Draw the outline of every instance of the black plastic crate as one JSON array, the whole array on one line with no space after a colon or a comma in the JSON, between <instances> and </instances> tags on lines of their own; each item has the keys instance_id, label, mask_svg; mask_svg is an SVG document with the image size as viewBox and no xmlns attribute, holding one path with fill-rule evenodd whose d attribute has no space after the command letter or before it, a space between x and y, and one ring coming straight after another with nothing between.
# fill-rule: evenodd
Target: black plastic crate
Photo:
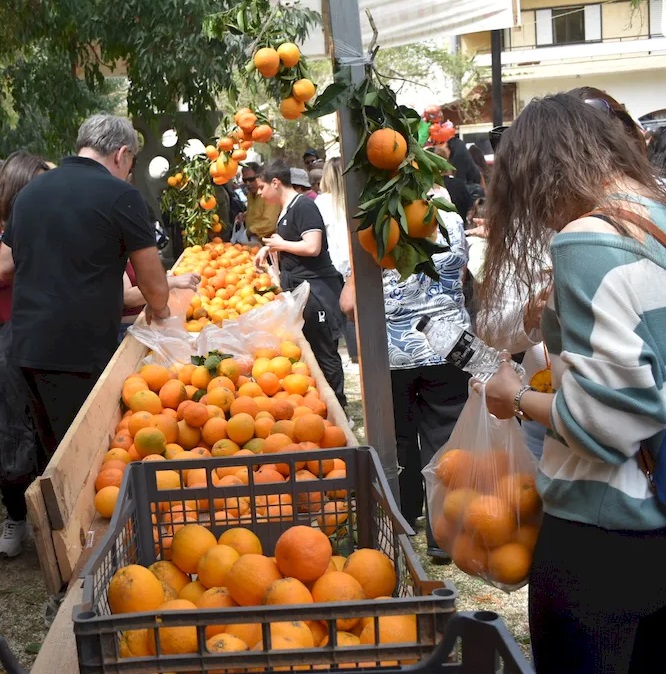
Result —
<instances>
[{"instance_id":1,"label":"black plastic crate","mask_svg":"<svg viewBox=\"0 0 666 674\"><path fill-rule=\"evenodd\" d=\"M183 461L133 463L127 469L117 507L107 533L84 571L84 601L73 613L81 674L127 672L196 672L232 669L239 672L274 668L301 669L349 667L351 663L419 662L422 667L441 666L440 642L448 620L454 612L455 588L428 580L409 542L410 528L400 514L390 492L374 449L362 447ZM346 520L328 531L335 553L347 555L360 546L382 550L394 563L398 579L393 601L342 602L293 606L258 606L190 612L182 610L159 614L160 626L197 625L199 652L182 655L164 655L159 646L157 657L121 659L119 653L119 633L127 629L158 628L158 616L153 613L110 615L106 594L110 578L119 567L132 563L148 565L160 558L167 548L171 532L156 523L156 513L166 514L190 500L224 500L226 514L234 513L233 519L213 520L204 513L198 513L198 521L217 536L232 525L250 527L261 539L265 554L270 555L282 531L297 524L316 525L323 503L333 491L335 496L332 517ZM383 644L342 648L337 646L337 617L373 617L376 625L378 616L406 614L417 615L418 639L412 644ZM330 646L298 651L271 651L269 624L276 621L321 620L328 623ZM261 623L265 650L213 655L205 649L205 629L208 624ZM346 477L331 479L320 474L317 480L255 483L253 470L262 464L288 464L292 475L303 462L335 459L346 461ZM206 487L157 490L157 474L168 469L178 472L183 483L184 470L204 469ZM292 505L279 503L266 518L253 507L246 512L228 506L244 498L256 503L269 494L292 501ZM231 466L247 467L247 485L215 486L213 473Z\"/></svg>"}]
</instances>

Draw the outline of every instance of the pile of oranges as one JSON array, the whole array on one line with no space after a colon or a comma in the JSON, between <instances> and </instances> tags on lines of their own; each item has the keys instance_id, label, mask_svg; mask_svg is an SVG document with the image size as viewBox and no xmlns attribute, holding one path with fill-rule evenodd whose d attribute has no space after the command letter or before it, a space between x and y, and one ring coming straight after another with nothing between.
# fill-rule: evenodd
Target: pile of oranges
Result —
<instances>
[{"instance_id":1,"label":"pile of oranges","mask_svg":"<svg viewBox=\"0 0 666 674\"><path fill-rule=\"evenodd\" d=\"M454 562L462 571L506 587L517 586L526 581L530 568L542 513L541 500L536 488L534 475L529 466L516 466L516 461L508 451L500 450L476 453L461 449L451 449L443 453L434 469L434 476L438 483L429 498L431 522L435 538L439 546L450 554Z\"/></svg>"},{"instance_id":2,"label":"pile of oranges","mask_svg":"<svg viewBox=\"0 0 666 674\"><path fill-rule=\"evenodd\" d=\"M290 42L279 45L277 49L270 47L263 47L254 54L253 61L254 68L265 78L272 78L279 76L282 80L291 82L289 94L282 99L280 110L284 118L288 120L296 120L304 113L306 103L315 96L316 88L313 82L307 77L303 68L301 54L298 46Z\"/></svg>"},{"instance_id":3,"label":"pile of oranges","mask_svg":"<svg viewBox=\"0 0 666 674\"><path fill-rule=\"evenodd\" d=\"M187 610L192 611L218 609L233 612L236 607L271 605L298 606L340 601L357 602L391 599L397 579L393 563L383 552L366 548L357 549L347 558L334 555L329 538L315 527L298 525L287 529L276 542L273 557L267 556L258 537L250 530L239 527L225 530L218 539L204 526L192 523L183 526L174 536L171 560L161 560L147 568L137 565L122 566L111 578L108 589L108 602L113 614L143 611ZM377 643L415 643L417 639L416 617L412 615L379 616L377 624L372 616L342 617L336 620L337 644L341 646L375 645L376 624L379 628ZM198 649L197 628L193 625L126 631L121 635L120 648L121 658L156 655L155 631L159 631L160 651L165 654L195 653ZM212 652L264 651L261 622L210 624L205 626L206 650ZM275 650L299 650L326 646L329 642L328 622L316 620L270 623L271 648ZM372 667L376 663L361 663Z\"/></svg>"},{"instance_id":4,"label":"pile of oranges","mask_svg":"<svg viewBox=\"0 0 666 674\"><path fill-rule=\"evenodd\" d=\"M174 275L195 272L201 274L202 280L197 292L192 298L186 314L186 330L199 333L206 325L214 324L220 327L224 320L235 319L257 306L263 306L276 298L280 290L273 286L269 274L256 271L252 260L258 249L229 243L211 243L201 246L197 245L185 249L181 261L173 271Z\"/></svg>"},{"instance_id":5,"label":"pile of oranges","mask_svg":"<svg viewBox=\"0 0 666 674\"><path fill-rule=\"evenodd\" d=\"M225 358L216 365L214 373L204 365L187 364L178 369L149 364L125 380L121 398L128 410L118 424L96 480L96 509L105 518L112 515L125 468L130 461L158 461L269 454L347 446L345 431L327 421L327 405L322 401L306 363L300 361L302 351L294 342L283 341L278 349L258 349L253 360ZM189 502L189 510L210 512L210 516L224 522L245 516L253 505L261 517L283 514L293 506L321 514L322 526L335 528L341 515L329 517L331 511L325 509L327 498L344 498L345 494L332 493L315 498L305 491L303 501L293 505L289 495L255 504L243 499L222 499L211 504L200 499ZM283 482L287 480L315 480L322 477L340 478L347 474L342 460L327 459L299 464L295 476L287 463L264 464L254 482ZM178 472L167 470L159 472L160 488L202 487L206 485L206 470L184 470L184 485ZM215 486L248 484L247 468L238 466L218 468L212 480ZM188 507L177 515L184 523L189 519Z\"/></svg>"}]
</instances>

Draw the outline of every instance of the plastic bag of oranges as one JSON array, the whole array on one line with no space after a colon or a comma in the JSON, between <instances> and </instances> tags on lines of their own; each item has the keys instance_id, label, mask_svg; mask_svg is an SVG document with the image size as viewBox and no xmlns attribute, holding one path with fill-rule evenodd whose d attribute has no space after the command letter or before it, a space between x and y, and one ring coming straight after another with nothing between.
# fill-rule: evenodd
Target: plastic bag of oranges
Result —
<instances>
[{"instance_id":1,"label":"plastic bag of oranges","mask_svg":"<svg viewBox=\"0 0 666 674\"><path fill-rule=\"evenodd\" d=\"M430 524L437 544L452 557L455 564L462 570L508 592L526 585L542 514L542 504L536 488L536 461L524 442L517 419L499 420L486 411L485 394L479 395L470 389L470 395L448 442L423 470L426 483Z\"/></svg>"}]
</instances>

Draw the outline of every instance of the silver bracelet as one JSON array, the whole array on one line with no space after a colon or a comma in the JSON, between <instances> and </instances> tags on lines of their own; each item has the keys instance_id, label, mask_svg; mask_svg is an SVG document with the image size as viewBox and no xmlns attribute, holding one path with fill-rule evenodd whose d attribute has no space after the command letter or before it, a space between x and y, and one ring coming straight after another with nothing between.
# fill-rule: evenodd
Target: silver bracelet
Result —
<instances>
[{"instance_id":1,"label":"silver bracelet","mask_svg":"<svg viewBox=\"0 0 666 674\"><path fill-rule=\"evenodd\" d=\"M536 389L529 385L525 385L519 389L514 398L513 403L513 409L514 415L521 419L525 421L533 421L527 414L522 411L521 406L521 401L524 394L528 391L535 391Z\"/></svg>"}]
</instances>

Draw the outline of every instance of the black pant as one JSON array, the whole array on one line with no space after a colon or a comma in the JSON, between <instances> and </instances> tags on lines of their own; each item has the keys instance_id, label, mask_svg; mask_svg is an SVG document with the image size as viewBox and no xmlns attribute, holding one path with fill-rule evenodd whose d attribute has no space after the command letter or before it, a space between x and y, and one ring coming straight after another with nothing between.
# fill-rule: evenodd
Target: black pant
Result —
<instances>
[{"instance_id":1,"label":"black pant","mask_svg":"<svg viewBox=\"0 0 666 674\"><path fill-rule=\"evenodd\" d=\"M396 369L391 371L398 464L402 467L399 477L400 496L402 513L408 521L412 522L422 514L424 503L424 489L421 471L448 440L451 434L468 396L468 374L451 365L441 365L406 369ZM428 522L427 527L428 547L437 547Z\"/></svg>"},{"instance_id":2,"label":"black pant","mask_svg":"<svg viewBox=\"0 0 666 674\"><path fill-rule=\"evenodd\" d=\"M9 518L16 521L25 520L27 515L27 508L24 495L30 483L28 480L24 483L20 484L3 485L0 489L0 493Z\"/></svg>"},{"instance_id":3,"label":"black pant","mask_svg":"<svg viewBox=\"0 0 666 674\"><path fill-rule=\"evenodd\" d=\"M349 320L345 317L343 317L345 339L349 356L352 362L358 362L358 348L355 324L354 322Z\"/></svg>"},{"instance_id":4,"label":"black pant","mask_svg":"<svg viewBox=\"0 0 666 674\"><path fill-rule=\"evenodd\" d=\"M311 294L304 311L304 322L303 333L310 345L324 376L331 387L342 407L346 407L347 402L344 392L344 374L341 360L338 350L337 316L332 318L330 309Z\"/></svg>"},{"instance_id":5,"label":"black pant","mask_svg":"<svg viewBox=\"0 0 666 674\"><path fill-rule=\"evenodd\" d=\"M85 373L67 372L21 368L30 391L33 415L38 432L47 456L51 456L63 438L78 412L94 386L101 372Z\"/></svg>"},{"instance_id":6,"label":"black pant","mask_svg":"<svg viewBox=\"0 0 666 674\"><path fill-rule=\"evenodd\" d=\"M666 671L666 648L664 644L666 633L666 529L655 531L613 531L545 515L535 551L529 586L529 622L537 674L660 674Z\"/></svg>"}]
</instances>

